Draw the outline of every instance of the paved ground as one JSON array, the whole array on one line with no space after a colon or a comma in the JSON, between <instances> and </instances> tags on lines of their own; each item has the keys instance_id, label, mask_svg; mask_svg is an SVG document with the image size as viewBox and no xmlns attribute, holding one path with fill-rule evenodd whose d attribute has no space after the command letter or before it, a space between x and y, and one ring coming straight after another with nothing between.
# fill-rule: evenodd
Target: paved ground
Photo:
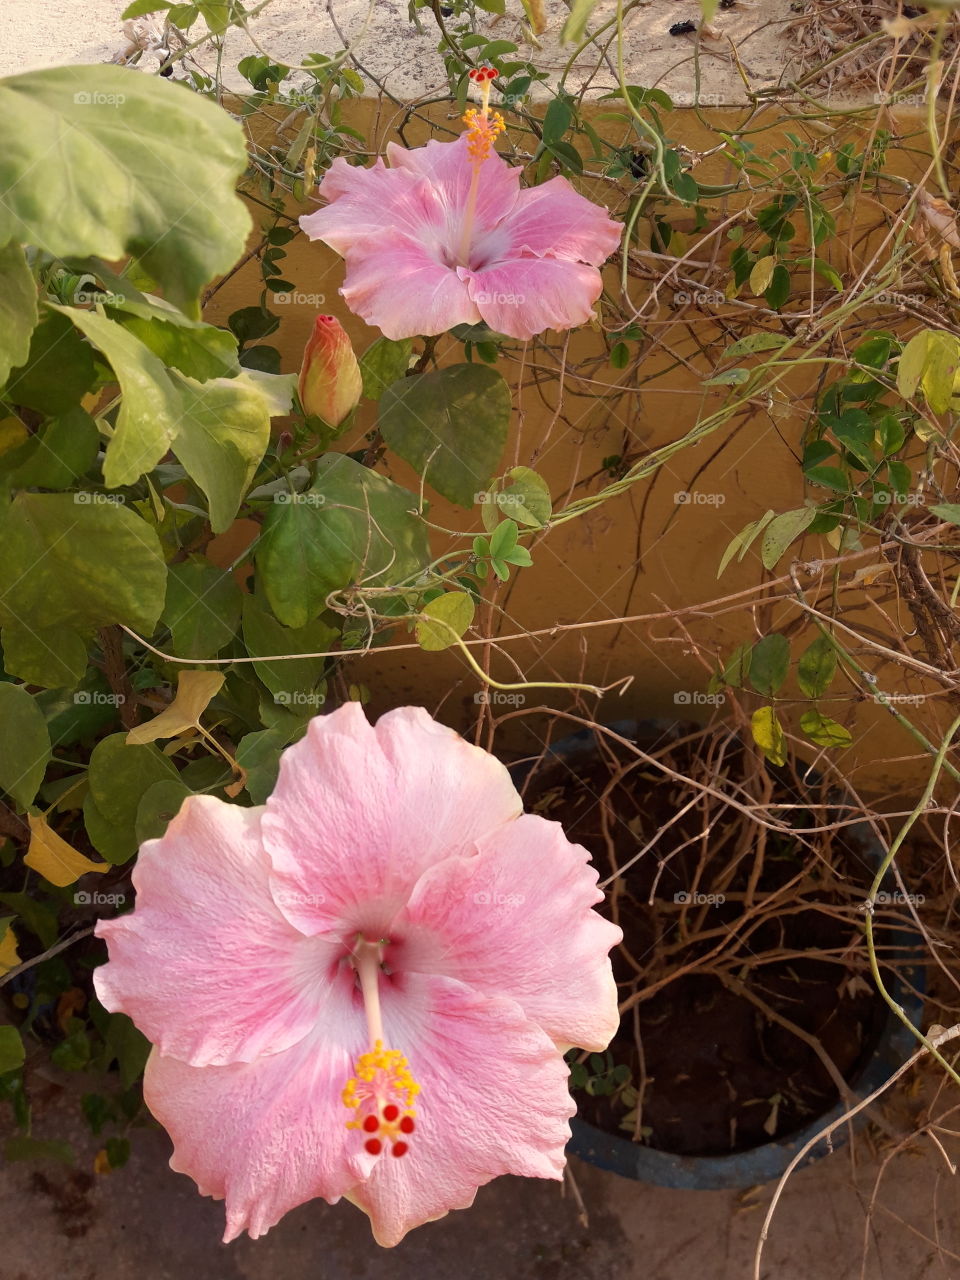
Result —
<instances>
[{"instance_id":1,"label":"paved ground","mask_svg":"<svg viewBox=\"0 0 960 1280\"><path fill-rule=\"evenodd\" d=\"M332 1208L318 1201L295 1210L264 1239L221 1245L223 1206L198 1196L190 1180L168 1169L169 1142L161 1131L138 1131L129 1166L104 1177L91 1172L96 1143L73 1121L83 1081L70 1081L37 1108L35 1137L73 1137L81 1154L77 1167L16 1164L0 1171L0 1280L388 1280L730 1280L751 1280L754 1249L770 1189L745 1195L723 1192L678 1192L633 1183L574 1161L572 1167L590 1222L583 1225L574 1196L552 1183L504 1178L481 1190L474 1207L415 1231L396 1250L382 1250L372 1242L365 1217L348 1203ZM881 1160L858 1143L859 1175L854 1175L849 1152L840 1152L797 1175L787 1189L772 1230L762 1274L765 1280L956 1280L960 1275L960 1201L957 1183L932 1145L896 1158L887 1171L867 1230L865 1214Z\"/></svg>"}]
</instances>

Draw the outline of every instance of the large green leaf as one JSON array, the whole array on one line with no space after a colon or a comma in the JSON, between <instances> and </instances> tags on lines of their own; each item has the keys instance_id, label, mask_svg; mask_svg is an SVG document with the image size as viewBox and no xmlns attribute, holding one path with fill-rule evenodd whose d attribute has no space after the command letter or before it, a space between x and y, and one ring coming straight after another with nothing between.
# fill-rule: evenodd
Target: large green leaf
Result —
<instances>
[{"instance_id":1,"label":"large green leaf","mask_svg":"<svg viewBox=\"0 0 960 1280\"><path fill-rule=\"evenodd\" d=\"M82 636L71 630L61 627L33 628L10 622L3 626L0 636L3 650L3 666L7 673L25 682L47 688L74 688L82 678L87 664L87 645Z\"/></svg>"},{"instance_id":2,"label":"large green leaf","mask_svg":"<svg viewBox=\"0 0 960 1280\"><path fill-rule=\"evenodd\" d=\"M414 494L344 455L328 454L319 460L313 485L307 493L283 495L268 514L256 559L258 574L271 607L284 626L301 627L324 610L327 594L358 582L385 587L415 577L426 564L429 552L425 523L414 513L418 502Z\"/></svg>"},{"instance_id":3,"label":"large green leaf","mask_svg":"<svg viewBox=\"0 0 960 1280\"><path fill-rule=\"evenodd\" d=\"M221 107L166 80L107 65L44 69L0 80L0 118L5 123L0 140L0 244L13 239L42 247L59 256L97 256L113 261L134 253L174 303L194 306L204 283L233 265L242 252L250 226L249 215L234 188L248 161L241 128Z\"/></svg>"},{"instance_id":4,"label":"large green leaf","mask_svg":"<svg viewBox=\"0 0 960 1280\"><path fill-rule=\"evenodd\" d=\"M171 378L180 389L182 414L173 449L191 477L205 493L209 508L211 525L215 533L223 532L234 519L242 499L267 448L270 432L270 409L257 384L245 374L233 379L219 378L200 383L175 374Z\"/></svg>"},{"instance_id":5,"label":"large green leaf","mask_svg":"<svg viewBox=\"0 0 960 1280\"><path fill-rule=\"evenodd\" d=\"M27 361L12 372L2 397L13 404L31 408L51 416L62 414L75 408L83 395L93 386L96 374L93 352L66 316L48 310L32 333Z\"/></svg>"},{"instance_id":6,"label":"large green leaf","mask_svg":"<svg viewBox=\"0 0 960 1280\"><path fill-rule=\"evenodd\" d=\"M22 686L3 681L0 685L0 788L25 808L32 803L40 786L51 755L51 745L47 725L42 712L34 699Z\"/></svg>"},{"instance_id":7,"label":"large green leaf","mask_svg":"<svg viewBox=\"0 0 960 1280\"><path fill-rule=\"evenodd\" d=\"M774 696L786 679L789 667L790 653L789 641L781 633L771 633L760 640L753 647L749 672L749 679L755 690L762 695Z\"/></svg>"},{"instance_id":8,"label":"large green leaf","mask_svg":"<svg viewBox=\"0 0 960 1280\"><path fill-rule=\"evenodd\" d=\"M173 652L181 657L194 658L214 657L235 635L239 625L241 606L241 592L231 574L221 570L203 557L169 566L166 596L162 621L171 630Z\"/></svg>"},{"instance_id":9,"label":"large green leaf","mask_svg":"<svg viewBox=\"0 0 960 1280\"><path fill-rule=\"evenodd\" d=\"M0 386L5 382L11 369L22 365L28 358L31 334L38 321L37 288L22 249L18 243L12 241L0 249Z\"/></svg>"},{"instance_id":10,"label":"large green leaf","mask_svg":"<svg viewBox=\"0 0 960 1280\"><path fill-rule=\"evenodd\" d=\"M333 650L338 639L337 631L321 619L315 619L304 627L287 628L275 619L256 596L246 595L243 601L243 639L248 654L252 657L264 655L276 660L253 663L257 676L278 701L278 705L296 709L310 706L314 712L319 704L303 700L304 696L312 693L321 678L328 658L288 658L284 655L303 653L324 653Z\"/></svg>"},{"instance_id":11,"label":"large green leaf","mask_svg":"<svg viewBox=\"0 0 960 1280\"><path fill-rule=\"evenodd\" d=\"M510 419L511 400L509 386L497 371L484 364L457 364L430 373L404 378L387 388L380 401L379 427L387 444L415 468L438 493L461 506L471 507L487 487L499 464L507 436Z\"/></svg>"},{"instance_id":12,"label":"large green leaf","mask_svg":"<svg viewBox=\"0 0 960 1280\"><path fill-rule=\"evenodd\" d=\"M93 844L107 860L116 863L124 861L137 850L136 824L140 803L149 788L161 781L178 781L177 770L167 757L153 745L129 745L125 733L117 733L102 739L92 751L89 766L89 803L85 803L84 814L87 830Z\"/></svg>"},{"instance_id":13,"label":"large green leaf","mask_svg":"<svg viewBox=\"0 0 960 1280\"><path fill-rule=\"evenodd\" d=\"M79 405L74 406L47 422L17 451L16 464L10 475L10 482L13 488L37 488L62 489L72 485L81 476L91 469L98 455L100 438L96 424L91 416Z\"/></svg>"},{"instance_id":14,"label":"large green leaf","mask_svg":"<svg viewBox=\"0 0 960 1280\"><path fill-rule=\"evenodd\" d=\"M156 532L129 509L96 493L44 494L21 492L0 516L0 622L22 623L35 627L66 627L82 631L118 622L150 635L163 607L166 571Z\"/></svg>"}]
</instances>

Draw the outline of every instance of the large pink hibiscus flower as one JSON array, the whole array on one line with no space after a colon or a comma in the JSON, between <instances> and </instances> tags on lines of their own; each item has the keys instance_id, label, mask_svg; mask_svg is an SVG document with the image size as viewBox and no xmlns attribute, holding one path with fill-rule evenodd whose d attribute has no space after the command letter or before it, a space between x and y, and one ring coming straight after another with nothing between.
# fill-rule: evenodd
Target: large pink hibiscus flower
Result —
<instances>
[{"instance_id":1,"label":"large pink hibiscus flower","mask_svg":"<svg viewBox=\"0 0 960 1280\"><path fill-rule=\"evenodd\" d=\"M572 1107L562 1051L573 1044L600 1051L618 1027L616 990L607 953L621 932L591 909L601 896L586 850L567 841L559 824L524 814L506 768L416 707L397 709L370 726L358 703L312 720L305 737L283 754L277 787L265 806L247 809L205 796L189 797L163 837L144 843L133 877L138 899L133 913L98 924L111 958L95 975L97 993L107 1009L128 1013L154 1044L143 1083L147 1104L174 1140L172 1167L193 1177L202 1193L226 1200L226 1239L262 1235L292 1208L318 1195L333 1203L345 1196L368 1213L378 1242L393 1246L413 1227L472 1204L477 1188L502 1173L560 1178Z\"/></svg>"},{"instance_id":2,"label":"large pink hibiscus flower","mask_svg":"<svg viewBox=\"0 0 960 1280\"><path fill-rule=\"evenodd\" d=\"M599 267L616 248L622 228L600 207L580 195L559 175L537 187L520 189L520 170L507 164L492 147L503 122L487 113L486 101L482 112L468 113L469 131L454 142L429 141L424 148L409 150L388 144L389 169L379 157L372 168L351 167L342 157L334 160L318 189L327 206L299 220L308 237L323 241L346 259L347 272L341 293L350 309L392 339L441 333L458 324L484 322L493 330L524 341L549 328L566 330L586 322L603 287Z\"/></svg>"}]
</instances>

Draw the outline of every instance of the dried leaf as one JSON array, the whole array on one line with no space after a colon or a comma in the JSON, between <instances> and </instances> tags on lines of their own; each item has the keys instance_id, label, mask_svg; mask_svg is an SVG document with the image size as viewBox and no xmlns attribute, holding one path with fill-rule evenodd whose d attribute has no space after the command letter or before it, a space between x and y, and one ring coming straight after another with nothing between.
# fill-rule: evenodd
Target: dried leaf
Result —
<instances>
[{"instance_id":1,"label":"dried leaf","mask_svg":"<svg viewBox=\"0 0 960 1280\"><path fill-rule=\"evenodd\" d=\"M31 835L28 852L24 859L24 864L44 877L50 883L62 888L71 884L87 873L103 873L109 869L109 864L94 862L76 850L53 830L42 815L27 814Z\"/></svg>"},{"instance_id":2,"label":"dried leaf","mask_svg":"<svg viewBox=\"0 0 960 1280\"><path fill-rule=\"evenodd\" d=\"M177 693L172 703L152 720L131 730L126 737L127 744L138 745L153 742L160 738L172 738L188 729L197 727L202 713L223 685L225 677L221 672L209 670L184 670L179 672Z\"/></svg>"}]
</instances>

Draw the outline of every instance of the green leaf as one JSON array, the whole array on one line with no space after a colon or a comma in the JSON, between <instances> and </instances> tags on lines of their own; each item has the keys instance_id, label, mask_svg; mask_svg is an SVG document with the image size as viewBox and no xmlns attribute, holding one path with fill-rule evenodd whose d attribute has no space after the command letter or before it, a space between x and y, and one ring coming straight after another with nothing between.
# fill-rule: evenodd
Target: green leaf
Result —
<instances>
[{"instance_id":1,"label":"green leaf","mask_svg":"<svg viewBox=\"0 0 960 1280\"><path fill-rule=\"evenodd\" d=\"M337 631L319 618L298 629L285 627L273 617L256 596L246 595L243 600L242 618L244 646L251 657L305 653L325 653L333 650L339 637ZM329 658L295 658L253 663L256 674L269 691L280 699L278 705L310 707L309 703L297 703L298 696L311 693L321 678Z\"/></svg>"},{"instance_id":2,"label":"green leaf","mask_svg":"<svg viewBox=\"0 0 960 1280\"><path fill-rule=\"evenodd\" d=\"M771 282L764 292L764 296L768 306L775 310L779 310L789 298L791 286L791 280L787 268L779 262L773 272Z\"/></svg>"},{"instance_id":3,"label":"green leaf","mask_svg":"<svg viewBox=\"0 0 960 1280\"><path fill-rule=\"evenodd\" d=\"M258 574L271 607L284 626L302 627L324 609L327 595L362 580L383 587L417 577L430 556L425 523L414 513L418 500L412 493L343 454L326 454L318 461L314 483L309 491L300 495L284 494L267 515L256 557Z\"/></svg>"},{"instance_id":4,"label":"green leaf","mask_svg":"<svg viewBox=\"0 0 960 1280\"><path fill-rule=\"evenodd\" d=\"M3 398L10 403L34 409L44 414L55 416L75 409L82 396L93 386L96 374L93 352L66 317L54 311L46 311L32 335L28 357L25 364L13 371L3 392Z\"/></svg>"},{"instance_id":5,"label":"green leaf","mask_svg":"<svg viewBox=\"0 0 960 1280\"><path fill-rule=\"evenodd\" d=\"M120 1013L112 1013L106 1030L103 1058L105 1065L116 1060L119 1070L121 1083L124 1089L128 1089L141 1077L152 1047L150 1042L137 1028L127 1015Z\"/></svg>"},{"instance_id":6,"label":"green leaf","mask_svg":"<svg viewBox=\"0 0 960 1280\"><path fill-rule=\"evenodd\" d=\"M773 696L785 681L789 667L790 647L787 638L779 633L772 633L764 637L753 646L749 675L751 684L758 693L767 696Z\"/></svg>"},{"instance_id":7,"label":"green leaf","mask_svg":"<svg viewBox=\"0 0 960 1280\"><path fill-rule=\"evenodd\" d=\"M940 519L956 525L960 525L960 505L956 504L935 504L928 507L931 513L939 517Z\"/></svg>"},{"instance_id":8,"label":"green leaf","mask_svg":"<svg viewBox=\"0 0 960 1280\"><path fill-rule=\"evenodd\" d=\"M921 380L924 394L931 409L936 413L945 413L951 406L960 358L960 342L951 334L939 330L928 332L926 359Z\"/></svg>"},{"instance_id":9,"label":"green leaf","mask_svg":"<svg viewBox=\"0 0 960 1280\"><path fill-rule=\"evenodd\" d=\"M25 1062L25 1051L19 1031L11 1025L1 1025L0 1030L0 1075L18 1069Z\"/></svg>"},{"instance_id":10,"label":"green leaf","mask_svg":"<svg viewBox=\"0 0 960 1280\"><path fill-rule=\"evenodd\" d=\"M542 127L542 142L547 146L551 146L560 140L569 128L573 120L573 113L568 103L561 98L557 97L551 100L545 112Z\"/></svg>"},{"instance_id":11,"label":"green leaf","mask_svg":"<svg viewBox=\"0 0 960 1280\"><path fill-rule=\"evenodd\" d=\"M108 446L103 471L105 484L110 487L133 484L143 473L150 471L169 449L179 423L181 404L162 361L121 325L100 314L77 309L56 307L76 325L104 355L112 367L123 395L114 434Z\"/></svg>"},{"instance_id":12,"label":"green leaf","mask_svg":"<svg viewBox=\"0 0 960 1280\"><path fill-rule=\"evenodd\" d=\"M771 570L775 567L787 548L799 535L805 531L818 514L816 507L804 507L783 513L772 520L764 531L761 547L761 560L766 569Z\"/></svg>"},{"instance_id":13,"label":"green leaf","mask_svg":"<svg viewBox=\"0 0 960 1280\"><path fill-rule=\"evenodd\" d=\"M151 635L163 606L166 571L156 533L144 520L119 503L94 501L100 494L41 494L21 492L0 516L0 624L12 622L37 628L62 627L82 631L118 622L144 634Z\"/></svg>"},{"instance_id":14,"label":"green leaf","mask_svg":"<svg viewBox=\"0 0 960 1280\"><path fill-rule=\"evenodd\" d=\"M52 754L49 732L42 712L34 699L23 686L0 681L0 788L13 798L24 809L33 803Z\"/></svg>"},{"instance_id":15,"label":"green leaf","mask_svg":"<svg viewBox=\"0 0 960 1280\"><path fill-rule=\"evenodd\" d=\"M8 674L27 683L47 688L74 688L82 678L87 666L87 645L83 637L74 631L59 627L33 629L16 621L5 624L0 635L3 651L3 666Z\"/></svg>"},{"instance_id":16,"label":"green leaf","mask_svg":"<svg viewBox=\"0 0 960 1280\"><path fill-rule=\"evenodd\" d=\"M800 729L818 745L825 747L849 747L852 742L852 737L848 730L831 718L824 716L814 708L804 713L800 719Z\"/></svg>"},{"instance_id":17,"label":"green leaf","mask_svg":"<svg viewBox=\"0 0 960 1280\"><path fill-rule=\"evenodd\" d=\"M239 625L242 599L240 590L231 573L219 569L203 556L169 566L165 602L161 620L171 631L171 647L176 656L195 659L215 657L234 637Z\"/></svg>"},{"instance_id":18,"label":"green leaf","mask_svg":"<svg viewBox=\"0 0 960 1280\"><path fill-rule=\"evenodd\" d=\"M79 404L44 424L31 438L20 460L10 476L10 483L13 488L36 488L63 489L74 484L76 480L92 468L98 455L100 439L95 421Z\"/></svg>"},{"instance_id":19,"label":"green leaf","mask_svg":"<svg viewBox=\"0 0 960 1280\"><path fill-rule=\"evenodd\" d=\"M166 365L200 381L212 378L234 376L240 368L235 336L227 330L193 320L174 308L168 307L159 299L152 299L150 307L132 302L108 305L106 310Z\"/></svg>"},{"instance_id":20,"label":"green leaf","mask_svg":"<svg viewBox=\"0 0 960 1280\"><path fill-rule=\"evenodd\" d=\"M15 240L0 248L0 387L5 382L12 368L22 366L28 359L31 336L38 321L37 288L22 248Z\"/></svg>"},{"instance_id":21,"label":"green leaf","mask_svg":"<svg viewBox=\"0 0 960 1280\"><path fill-rule=\"evenodd\" d=\"M229 26L230 12L230 0L196 0L197 6L211 32L219 35L224 33Z\"/></svg>"},{"instance_id":22,"label":"green leaf","mask_svg":"<svg viewBox=\"0 0 960 1280\"><path fill-rule=\"evenodd\" d=\"M723 351L723 359L738 358L742 355L771 350L780 349L790 341L789 335L759 332L747 336L734 342Z\"/></svg>"},{"instance_id":23,"label":"green leaf","mask_svg":"<svg viewBox=\"0 0 960 1280\"><path fill-rule=\"evenodd\" d=\"M193 305L205 283L229 269L243 252L251 217L236 192L236 182L247 166L247 155L241 126L213 102L159 77L133 74L121 67L98 65L44 69L0 80L0 117L5 122L0 147L0 189L6 194L0 208L0 243L14 240L37 245L60 257L97 255L111 262L135 254L172 303Z\"/></svg>"},{"instance_id":24,"label":"green leaf","mask_svg":"<svg viewBox=\"0 0 960 1280\"><path fill-rule=\"evenodd\" d=\"M821 632L800 656L797 671L797 681L801 690L807 697L818 698L824 694L832 681L837 667L837 653L834 645L828 636Z\"/></svg>"},{"instance_id":25,"label":"green leaf","mask_svg":"<svg viewBox=\"0 0 960 1280\"><path fill-rule=\"evenodd\" d=\"M408 367L412 349L412 339L393 340L382 337L373 342L359 359L362 381L363 395L370 399L378 400L392 383L403 378Z\"/></svg>"},{"instance_id":26,"label":"green leaf","mask_svg":"<svg viewBox=\"0 0 960 1280\"><path fill-rule=\"evenodd\" d=\"M586 25L598 0L573 0L569 15L561 32L561 42L578 44L583 41Z\"/></svg>"},{"instance_id":27,"label":"green leaf","mask_svg":"<svg viewBox=\"0 0 960 1280\"><path fill-rule=\"evenodd\" d=\"M170 760L152 744L131 745L126 742L126 733L120 732L101 739L91 754L89 764L89 801L93 802L90 817L85 802L84 813L88 833L94 845L107 861L117 863L126 861L138 848L136 829L138 810L145 793L156 783L170 780L179 781L177 770ZM110 837L105 837L102 823L110 828Z\"/></svg>"},{"instance_id":28,"label":"green leaf","mask_svg":"<svg viewBox=\"0 0 960 1280\"><path fill-rule=\"evenodd\" d=\"M7 1139L4 1146L4 1159L9 1162L32 1160L56 1161L72 1165L75 1161L75 1155L70 1143L60 1140L43 1140L23 1135L14 1135Z\"/></svg>"},{"instance_id":29,"label":"green leaf","mask_svg":"<svg viewBox=\"0 0 960 1280\"><path fill-rule=\"evenodd\" d=\"M248 734L241 739L237 747L236 758L247 774L246 789L255 805L263 804L274 789L278 773L280 753L288 743L288 735L277 729L267 729Z\"/></svg>"},{"instance_id":30,"label":"green leaf","mask_svg":"<svg viewBox=\"0 0 960 1280\"><path fill-rule=\"evenodd\" d=\"M164 834L169 823L179 811L185 799L195 793L179 778L168 778L152 783L143 794L137 806L134 833L138 846L148 839L158 838Z\"/></svg>"},{"instance_id":31,"label":"green leaf","mask_svg":"<svg viewBox=\"0 0 960 1280\"><path fill-rule=\"evenodd\" d=\"M769 761L776 766L783 766L786 762L786 743L781 724L772 706L764 706L753 712L751 719L751 730L754 741Z\"/></svg>"},{"instance_id":32,"label":"green leaf","mask_svg":"<svg viewBox=\"0 0 960 1280\"><path fill-rule=\"evenodd\" d=\"M505 519L499 523L493 532L490 541L490 556L496 559L502 559L509 555L516 547L518 539L518 526L512 519Z\"/></svg>"},{"instance_id":33,"label":"green leaf","mask_svg":"<svg viewBox=\"0 0 960 1280\"><path fill-rule=\"evenodd\" d=\"M500 492L495 495L495 502L502 514L528 527L541 528L546 525L552 514L552 503L549 487L546 482L538 473L527 467L520 466L510 469L507 473L508 482Z\"/></svg>"},{"instance_id":34,"label":"green leaf","mask_svg":"<svg viewBox=\"0 0 960 1280\"><path fill-rule=\"evenodd\" d=\"M931 331L922 329L908 341L900 356L897 368L897 391L904 399L909 400L915 395L925 367L927 358L927 346Z\"/></svg>"},{"instance_id":35,"label":"green leaf","mask_svg":"<svg viewBox=\"0 0 960 1280\"><path fill-rule=\"evenodd\" d=\"M174 452L207 498L212 529L218 534L230 526L268 445L270 436L270 408L256 381L245 373L234 379L213 379L201 384L174 373L172 380L179 388L182 408L179 430L173 442Z\"/></svg>"},{"instance_id":36,"label":"green leaf","mask_svg":"<svg viewBox=\"0 0 960 1280\"><path fill-rule=\"evenodd\" d=\"M717 574L718 579L735 555L741 562L747 551L757 537L775 517L775 513L770 509L758 520L751 522L732 539L723 553Z\"/></svg>"},{"instance_id":37,"label":"green leaf","mask_svg":"<svg viewBox=\"0 0 960 1280\"><path fill-rule=\"evenodd\" d=\"M462 507L473 506L478 492L486 490L502 455L510 422L511 398L508 384L494 368L478 364L456 364L431 373L405 378L387 389L380 402L379 426L388 445L415 468L443 496Z\"/></svg>"},{"instance_id":38,"label":"green leaf","mask_svg":"<svg viewBox=\"0 0 960 1280\"><path fill-rule=\"evenodd\" d=\"M721 683L734 687L741 688L745 687L752 661L753 646L748 643L744 643L737 646L730 655L721 673Z\"/></svg>"},{"instance_id":39,"label":"green leaf","mask_svg":"<svg viewBox=\"0 0 960 1280\"><path fill-rule=\"evenodd\" d=\"M475 611L475 603L472 596L464 592L445 592L425 605L420 614L416 626L416 638L422 649L429 651L443 650L454 644L457 637L462 637L473 622Z\"/></svg>"}]
</instances>

